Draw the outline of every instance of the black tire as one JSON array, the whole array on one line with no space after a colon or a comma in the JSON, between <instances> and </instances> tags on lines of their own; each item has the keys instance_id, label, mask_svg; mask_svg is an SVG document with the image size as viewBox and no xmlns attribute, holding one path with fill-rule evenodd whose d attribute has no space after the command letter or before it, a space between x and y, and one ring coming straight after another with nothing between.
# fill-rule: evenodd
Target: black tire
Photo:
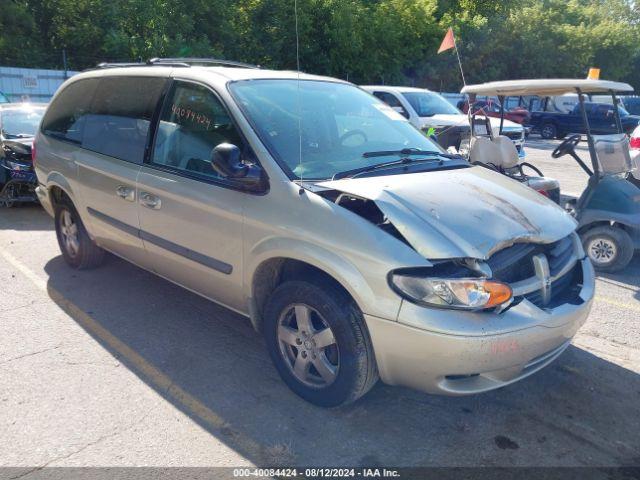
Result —
<instances>
[{"instance_id":1,"label":"black tire","mask_svg":"<svg viewBox=\"0 0 640 480\"><path fill-rule=\"evenodd\" d=\"M271 358L284 382L298 395L313 404L324 407L335 407L353 402L369 391L375 384L379 378L371 340L361 312L353 300L340 289L328 282L311 283L304 281L287 281L276 288L268 300L264 312L264 335ZM338 352L339 361L336 375L332 383L322 386L310 386L304 383L295 375L283 349L277 332L283 317L293 306L301 304L312 308L331 329ZM298 355L302 354L300 349Z\"/></svg>"},{"instance_id":2,"label":"black tire","mask_svg":"<svg viewBox=\"0 0 640 480\"><path fill-rule=\"evenodd\" d=\"M543 139L555 139L558 133L557 129L555 125L551 123L544 123L540 129L540 134Z\"/></svg>"},{"instance_id":3,"label":"black tire","mask_svg":"<svg viewBox=\"0 0 640 480\"><path fill-rule=\"evenodd\" d=\"M620 228L606 225L592 228L584 232L581 237L586 254L590 259L596 270L603 272L614 272L619 271L625 268L631 260L634 254L634 245L633 241L627 232ZM608 255L602 252L608 249L607 247L611 248Z\"/></svg>"},{"instance_id":4,"label":"black tire","mask_svg":"<svg viewBox=\"0 0 640 480\"><path fill-rule=\"evenodd\" d=\"M58 243L64 259L68 265L76 269L89 269L97 267L103 263L105 256L105 251L101 248L97 246L89 236L73 204L69 200L63 201L55 206L55 224ZM70 216L77 228L77 251L72 251L64 239L62 222L66 214Z\"/></svg>"}]
</instances>

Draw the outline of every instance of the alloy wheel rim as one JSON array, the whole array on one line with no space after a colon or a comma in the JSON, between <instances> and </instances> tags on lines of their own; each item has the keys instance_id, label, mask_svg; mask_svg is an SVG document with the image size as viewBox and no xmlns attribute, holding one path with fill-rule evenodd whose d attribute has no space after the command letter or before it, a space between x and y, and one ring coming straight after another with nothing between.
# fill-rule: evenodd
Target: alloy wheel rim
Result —
<instances>
[{"instance_id":1,"label":"alloy wheel rim","mask_svg":"<svg viewBox=\"0 0 640 480\"><path fill-rule=\"evenodd\" d=\"M277 335L280 352L287 366L296 379L308 386L316 388L323 388L333 383L337 377L340 366L340 356L333 332L326 320L313 308L304 304L293 304L284 309L277 324Z\"/></svg>"},{"instance_id":2,"label":"alloy wheel rim","mask_svg":"<svg viewBox=\"0 0 640 480\"><path fill-rule=\"evenodd\" d=\"M66 252L72 257L76 257L79 251L78 227L71 214L68 210L61 211L60 228L62 239Z\"/></svg>"},{"instance_id":3,"label":"alloy wheel rim","mask_svg":"<svg viewBox=\"0 0 640 480\"><path fill-rule=\"evenodd\" d=\"M553 132L553 129L549 127L545 127L544 129L543 127L543 132L545 135L546 136L552 136Z\"/></svg>"},{"instance_id":4,"label":"alloy wheel rim","mask_svg":"<svg viewBox=\"0 0 640 480\"><path fill-rule=\"evenodd\" d=\"M589 256L594 263L601 265L610 263L617 257L617 248L615 243L605 238L594 238L589 244L588 248Z\"/></svg>"}]
</instances>

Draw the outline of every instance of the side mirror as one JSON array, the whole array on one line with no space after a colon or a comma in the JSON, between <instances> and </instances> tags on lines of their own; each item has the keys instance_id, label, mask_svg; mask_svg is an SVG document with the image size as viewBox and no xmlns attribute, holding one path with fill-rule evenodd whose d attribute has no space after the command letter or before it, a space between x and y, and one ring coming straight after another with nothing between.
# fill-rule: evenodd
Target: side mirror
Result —
<instances>
[{"instance_id":1,"label":"side mirror","mask_svg":"<svg viewBox=\"0 0 640 480\"><path fill-rule=\"evenodd\" d=\"M243 163L240 149L235 145L227 143L218 144L212 151L211 156L211 165L214 171L223 177L234 180L252 190L258 190L263 187L263 171L258 165Z\"/></svg>"}]
</instances>

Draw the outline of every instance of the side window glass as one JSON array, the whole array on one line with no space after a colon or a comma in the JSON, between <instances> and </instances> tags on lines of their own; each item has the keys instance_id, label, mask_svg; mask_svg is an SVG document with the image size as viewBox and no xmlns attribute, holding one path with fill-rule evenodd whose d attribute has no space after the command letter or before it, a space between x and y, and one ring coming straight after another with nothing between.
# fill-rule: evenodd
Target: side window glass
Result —
<instances>
[{"instance_id":1,"label":"side window glass","mask_svg":"<svg viewBox=\"0 0 640 480\"><path fill-rule=\"evenodd\" d=\"M204 86L176 81L165 104L157 131L152 163L215 179L223 179L213 169L210 162L212 150L221 143L231 143L243 150L243 142L229 114L215 95Z\"/></svg>"},{"instance_id":2,"label":"side window glass","mask_svg":"<svg viewBox=\"0 0 640 480\"><path fill-rule=\"evenodd\" d=\"M375 96L393 108L396 112L402 114L405 118L409 118L409 114L402 105L398 98L394 95L387 92L374 92L374 96Z\"/></svg>"},{"instance_id":3,"label":"side window glass","mask_svg":"<svg viewBox=\"0 0 640 480\"><path fill-rule=\"evenodd\" d=\"M83 142L83 147L96 152L130 162L142 164L152 117L166 82L165 78L125 77L108 77L101 80L87 117Z\"/></svg>"},{"instance_id":4,"label":"side window glass","mask_svg":"<svg viewBox=\"0 0 640 480\"><path fill-rule=\"evenodd\" d=\"M99 80L97 79L87 79L78 81L71 84L62 90L47 110L42 123L42 132L46 135L54 137L58 139L80 144L82 140L86 118L89 112L89 107Z\"/></svg>"}]
</instances>

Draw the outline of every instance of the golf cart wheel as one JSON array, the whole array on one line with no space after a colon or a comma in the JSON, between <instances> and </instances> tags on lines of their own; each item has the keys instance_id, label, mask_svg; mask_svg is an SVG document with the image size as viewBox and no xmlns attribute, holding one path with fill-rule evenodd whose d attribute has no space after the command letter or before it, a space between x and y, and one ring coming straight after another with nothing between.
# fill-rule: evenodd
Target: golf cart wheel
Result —
<instances>
[{"instance_id":1,"label":"golf cart wheel","mask_svg":"<svg viewBox=\"0 0 640 480\"><path fill-rule=\"evenodd\" d=\"M270 356L282 379L292 391L309 402L322 407L333 407L353 402L366 393L379 379L372 345L362 314L355 303L348 295L328 282L287 281L276 288L265 305L263 330Z\"/></svg>"},{"instance_id":2,"label":"golf cart wheel","mask_svg":"<svg viewBox=\"0 0 640 480\"><path fill-rule=\"evenodd\" d=\"M607 225L595 227L583 233L582 238L584 249L596 270L604 272L615 272L624 269L632 258L634 253L634 245L632 240L628 233L620 228Z\"/></svg>"},{"instance_id":3,"label":"golf cart wheel","mask_svg":"<svg viewBox=\"0 0 640 480\"><path fill-rule=\"evenodd\" d=\"M64 259L68 265L76 269L87 269L94 268L103 263L105 256L105 251L94 243L88 234L75 208L70 201L65 201L55 206L55 224L58 243Z\"/></svg>"},{"instance_id":4,"label":"golf cart wheel","mask_svg":"<svg viewBox=\"0 0 640 480\"><path fill-rule=\"evenodd\" d=\"M552 139L556 138L557 134L557 129L555 125L551 123L547 123L542 126L540 131L542 138L547 139Z\"/></svg>"}]
</instances>

